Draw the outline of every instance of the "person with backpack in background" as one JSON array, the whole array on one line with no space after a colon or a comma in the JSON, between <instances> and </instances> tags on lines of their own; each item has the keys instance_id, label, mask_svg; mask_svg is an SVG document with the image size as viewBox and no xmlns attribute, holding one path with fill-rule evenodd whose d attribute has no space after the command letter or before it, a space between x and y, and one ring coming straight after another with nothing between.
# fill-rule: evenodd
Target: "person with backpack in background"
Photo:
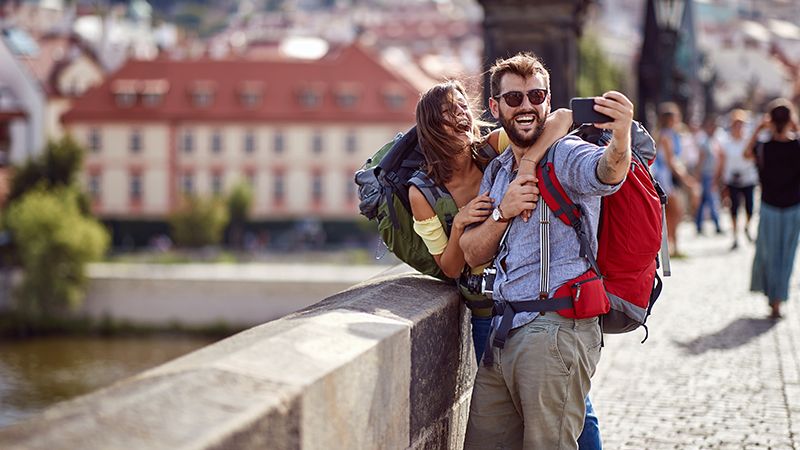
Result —
<instances>
[{"instance_id":1,"label":"person with backpack in background","mask_svg":"<svg viewBox=\"0 0 800 450\"><path fill-rule=\"evenodd\" d=\"M416 233L422 238L437 264L447 277L455 279L482 274L486 264L471 268L466 264L459 240L467 226L482 222L488 218L495 205L494 199L478 191L485 167L493 157L507 148L509 143L506 133L500 128L485 136L481 136L480 125L486 125L474 119L469 99L463 85L457 81L449 81L435 85L421 96L416 108L416 131L425 161L423 169L412 177L409 195ZM472 337L476 358L480 362L491 327L491 302L485 307L475 306L487 303L479 300L459 282L460 289L471 312ZM560 109L547 116L541 138L536 141L528 151L537 154L542 152L568 132L572 124L571 110ZM423 186L433 185L448 192L460 210L453 219L449 230L418 186L421 182ZM597 418L588 395L585 402L587 412L579 441L581 450L602 449ZM535 167L531 165L523 169L532 174ZM490 152L478 152L488 146Z\"/></svg>"},{"instance_id":2,"label":"person with backpack in background","mask_svg":"<svg viewBox=\"0 0 800 450\"><path fill-rule=\"evenodd\" d=\"M680 157L682 140L679 131L682 126L682 122L680 110L676 104L671 102L666 102L659 105L658 122L659 128L657 142L658 151L656 159L653 165L653 174L668 197L666 208L667 235L669 243L670 255L674 257L680 257L684 256L679 250L677 242L677 228L683 218L684 210L681 189L687 189L691 204L698 189L694 178L689 174Z\"/></svg>"},{"instance_id":3,"label":"person with backpack in background","mask_svg":"<svg viewBox=\"0 0 800 450\"><path fill-rule=\"evenodd\" d=\"M608 147L600 147L575 137L566 137L549 150L557 177L582 214L588 248L576 236L576 230L553 218L558 216L539 202L538 176L520 169L521 162L538 167L546 152L524 151L541 139L550 110L549 75L538 57L529 53L520 53L510 58L497 61L490 70L490 110L508 135L512 145L488 165L479 190L496 201L490 218L467 228L460 240L466 261L472 268L495 260L497 270L492 299L503 312L494 318L492 340L475 378L464 449L511 448L542 449L577 449L585 413L584 401L590 389L590 381L599 360L602 337L598 316L608 311L608 299L602 291L602 280L592 270L587 260L596 252L600 197L618 191L631 165L631 134L633 106L623 94L612 91L595 98L595 110L610 117L612 121L594 126L613 133ZM550 297L563 286L577 290L566 300ZM517 219L527 209L541 217L539 223ZM515 304L540 304L544 315L533 307L517 312ZM546 275L552 278L554 289L550 290L541 283ZM552 248L543 244L551 241L555 243ZM538 300L524 302L538 294Z\"/></svg>"},{"instance_id":4,"label":"person with backpack in background","mask_svg":"<svg viewBox=\"0 0 800 450\"><path fill-rule=\"evenodd\" d=\"M747 240L753 242L749 229L749 225L753 214L754 202L754 190L758 180L758 173L754 162L745 158L744 154L748 140L744 130L747 119L747 113L740 109L733 109L730 114L730 131L721 134L720 141L722 148L723 181L730 204L730 211L732 223L733 239L731 250L738 249L738 212L742 201L744 201L746 217L744 227L744 233Z\"/></svg>"},{"instance_id":5,"label":"person with backpack in background","mask_svg":"<svg viewBox=\"0 0 800 450\"><path fill-rule=\"evenodd\" d=\"M751 291L764 293L767 297L771 310L769 317L774 320L781 318L781 303L788 301L790 281L800 234L800 142L797 135L798 129L793 106L786 99L776 99L768 105L768 113L753 133L745 148L745 157L756 162L761 182L761 203L755 253L751 277ZM771 135L767 142L757 143L758 135L767 130Z\"/></svg>"},{"instance_id":6,"label":"person with backpack in background","mask_svg":"<svg viewBox=\"0 0 800 450\"><path fill-rule=\"evenodd\" d=\"M717 128L716 117L708 116L704 119L701 129L697 134L699 153L696 175L701 184L701 198L697 209L695 221L698 235L703 233L702 227L706 206L713 222L717 234L723 234L720 226L718 208L718 188L722 167L720 156L721 151L715 136Z\"/></svg>"}]
</instances>

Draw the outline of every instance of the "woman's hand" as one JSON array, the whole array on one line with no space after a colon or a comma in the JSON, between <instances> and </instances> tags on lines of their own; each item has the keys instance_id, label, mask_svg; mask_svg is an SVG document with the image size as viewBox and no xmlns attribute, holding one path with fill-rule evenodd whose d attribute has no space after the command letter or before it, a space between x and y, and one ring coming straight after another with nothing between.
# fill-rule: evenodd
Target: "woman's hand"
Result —
<instances>
[{"instance_id":1,"label":"woman's hand","mask_svg":"<svg viewBox=\"0 0 800 450\"><path fill-rule=\"evenodd\" d=\"M474 223L483 222L486 218L490 216L493 209L494 200L488 196L487 192L476 197L462 207L456 215L453 221L453 227L457 227L462 231L468 226Z\"/></svg>"},{"instance_id":2,"label":"woman's hand","mask_svg":"<svg viewBox=\"0 0 800 450\"><path fill-rule=\"evenodd\" d=\"M559 108L554 111L546 118L545 123L546 129L551 129L554 135L561 137L568 134L573 124L572 110L565 108Z\"/></svg>"}]
</instances>

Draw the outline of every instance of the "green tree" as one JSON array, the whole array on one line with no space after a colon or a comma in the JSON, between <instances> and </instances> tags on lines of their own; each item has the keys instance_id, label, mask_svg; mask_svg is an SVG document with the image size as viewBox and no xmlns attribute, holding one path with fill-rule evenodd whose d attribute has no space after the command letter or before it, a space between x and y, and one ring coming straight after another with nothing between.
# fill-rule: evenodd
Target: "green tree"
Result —
<instances>
[{"instance_id":1,"label":"green tree","mask_svg":"<svg viewBox=\"0 0 800 450\"><path fill-rule=\"evenodd\" d=\"M41 157L28 159L22 166L15 168L10 187L8 201L12 202L16 199L21 197L27 192L43 185L45 189L72 186L75 182L82 165L85 152L83 148L68 136L56 141L49 140Z\"/></svg>"},{"instance_id":2,"label":"green tree","mask_svg":"<svg viewBox=\"0 0 800 450\"><path fill-rule=\"evenodd\" d=\"M75 189L64 187L49 190L42 184L26 193L10 205L7 212L7 223L17 247L18 255L24 270L24 278L17 291L18 310L32 319L57 316L79 306L84 296L86 283L85 264L98 259L106 252L110 239L107 231L99 222L83 214L79 208L79 194Z\"/></svg>"},{"instance_id":3,"label":"green tree","mask_svg":"<svg viewBox=\"0 0 800 450\"><path fill-rule=\"evenodd\" d=\"M177 245L187 247L200 247L218 244L221 240L224 229L229 219L228 212L222 202L217 199L204 199L191 196L185 198L182 208L170 216L169 221L172 232L172 237Z\"/></svg>"},{"instance_id":4,"label":"green tree","mask_svg":"<svg viewBox=\"0 0 800 450\"><path fill-rule=\"evenodd\" d=\"M623 89L625 82L624 73L610 62L598 43L597 37L589 33L584 33L579 42L579 59L577 83L577 90L578 96L585 97L597 96L610 90L618 90Z\"/></svg>"},{"instance_id":5,"label":"green tree","mask_svg":"<svg viewBox=\"0 0 800 450\"><path fill-rule=\"evenodd\" d=\"M227 206L231 227L231 240L234 245L238 247L242 247L242 239L244 226L249 218L253 200L253 192L248 182L239 182L232 190L227 199Z\"/></svg>"}]
</instances>

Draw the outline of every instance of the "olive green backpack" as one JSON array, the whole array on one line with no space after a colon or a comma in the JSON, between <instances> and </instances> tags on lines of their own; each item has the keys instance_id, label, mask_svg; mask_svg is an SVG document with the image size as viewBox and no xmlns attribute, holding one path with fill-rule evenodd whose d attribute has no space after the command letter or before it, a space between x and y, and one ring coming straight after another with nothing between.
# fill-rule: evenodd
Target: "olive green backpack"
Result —
<instances>
[{"instance_id":1,"label":"olive green backpack","mask_svg":"<svg viewBox=\"0 0 800 450\"><path fill-rule=\"evenodd\" d=\"M360 213L369 219L377 222L380 235L388 250L410 266L422 273L444 280L448 279L441 270L428 250L423 240L413 229L413 219L408 194L409 186L415 185L426 198L443 225L445 233L449 236L454 217L459 211L450 193L443 187L437 186L422 169L424 158L419 146L416 127L412 127L408 132L399 134L375 153L355 175L355 182L358 186L359 204ZM487 144L479 151L490 160L498 154ZM504 148L503 141L507 141L505 134L501 133L499 148Z\"/></svg>"}]
</instances>

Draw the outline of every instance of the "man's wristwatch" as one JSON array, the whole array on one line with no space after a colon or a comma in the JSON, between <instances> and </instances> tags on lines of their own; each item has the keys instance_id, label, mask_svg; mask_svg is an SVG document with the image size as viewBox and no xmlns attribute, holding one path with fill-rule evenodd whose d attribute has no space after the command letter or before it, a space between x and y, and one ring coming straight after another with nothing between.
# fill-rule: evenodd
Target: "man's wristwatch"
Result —
<instances>
[{"instance_id":1,"label":"man's wristwatch","mask_svg":"<svg viewBox=\"0 0 800 450\"><path fill-rule=\"evenodd\" d=\"M499 206L496 206L492 212L492 218L495 222L504 223L508 222L510 220L506 218L505 218Z\"/></svg>"}]
</instances>

